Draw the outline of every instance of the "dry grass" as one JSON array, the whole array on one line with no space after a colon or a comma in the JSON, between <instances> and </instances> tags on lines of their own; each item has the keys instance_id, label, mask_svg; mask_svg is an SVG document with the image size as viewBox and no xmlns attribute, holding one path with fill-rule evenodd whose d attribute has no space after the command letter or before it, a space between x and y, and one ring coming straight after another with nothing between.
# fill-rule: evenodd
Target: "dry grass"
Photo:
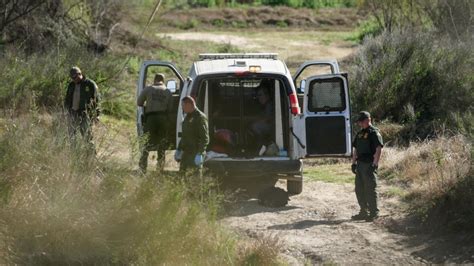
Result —
<instances>
[{"instance_id":1,"label":"dry grass","mask_svg":"<svg viewBox=\"0 0 474 266\"><path fill-rule=\"evenodd\" d=\"M239 257L240 259L239 264L244 265L282 265L278 258L282 245L278 237L274 236L263 235L259 235L254 239L239 247L240 251Z\"/></svg>"},{"instance_id":2,"label":"dry grass","mask_svg":"<svg viewBox=\"0 0 474 266\"><path fill-rule=\"evenodd\" d=\"M384 157L382 161L382 176L395 184L402 184L406 189L405 197L410 203L412 211L422 215L426 220L434 208L438 208L440 204L444 204L448 198L459 199L463 198L463 201L473 202L474 195L465 195L459 191L466 190L462 187L469 184L470 174L472 169L471 144L463 135L458 135L453 137L443 137L433 140L429 140L419 143L412 143L407 149L395 148L390 148L384 149ZM447 211L463 212L461 205L459 210L445 210ZM464 205L469 207L469 203ZM469 213L473 210L467 210Z\"/></svg>"},{"instance_id":3,"label":"dry grass","mask_svg":"<svg viewBox=\"0 0 474 266\"><path fill-rule=\"evenodd\" d=\"M83 141L72 142L68 139L61 116L43 116L29 115L18 118L10 118L2 121L3 132L0 136L0 254L0 264L124 264L147 265L169 264L174 265L199 264L220 265L235 264L250 258L239 258L239 239L220 227L216 220L216 213L220 207L221 196L208 183L194 184L178 181L175 177L151 173L144 177L136 176L128 164L114 160L108 152L108 146L102 146L108 136L96 136L98 156L92 156ZM250 247L247 254L254 254L255 260L272 262L270 254L274 247L266 243Z\"/></svg>"}]
</instances>

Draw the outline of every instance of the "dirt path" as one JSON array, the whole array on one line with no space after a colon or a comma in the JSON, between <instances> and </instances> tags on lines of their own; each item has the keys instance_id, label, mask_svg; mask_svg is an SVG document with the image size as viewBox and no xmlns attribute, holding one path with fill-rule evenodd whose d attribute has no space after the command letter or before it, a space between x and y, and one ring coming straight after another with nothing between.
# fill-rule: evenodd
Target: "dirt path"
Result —
<instances>
[{"instance_id":1,"label":"dirt path","mask_svg":"<svg viewBox=\"0 0 474 266\"><path fill-rule=\"evenodd\" d=\"M278 53L283 60L288 61L294 61L316 59L323 59L332 58L341 59L351 54L355 51L355 47L349 42L344 40L349 36L350 32L329 32L307 31L276 31L254 32L186 32L164 33L157 34L158 37L184 41L206 41L223 44L230 44L245 52L271 52Z\"/></svg>"},{"instance_id":2,"label":"dirt path","mask_svg":"<svg viewBox=\"0 0 474 266\"><path fill-rule=\"evenodd\" d=\"M418 264L424 261L415 257L411 254L422 247L410 247L406 246L407 237L388 232L381 223L391 215L390 200L381 200L381 218L375 223L350 221L350 217L358 211L353 185L349 184L334 184L314 181L305 183L304 192L300 195L292 197L288 206L281 208L268 208L258 205L256 200L240 201L230 213L222 222L233 229L250 236L275 236L280 240L283 247L282 256L292 265L301 265L307 262L315 263L360 264Z\"/></svg>"}]
</instances>

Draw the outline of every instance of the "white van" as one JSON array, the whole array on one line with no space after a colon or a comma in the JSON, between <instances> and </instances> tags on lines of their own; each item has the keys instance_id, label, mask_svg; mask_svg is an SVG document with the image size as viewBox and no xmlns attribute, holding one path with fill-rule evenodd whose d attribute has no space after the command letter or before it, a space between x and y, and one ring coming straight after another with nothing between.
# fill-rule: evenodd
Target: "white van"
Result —
<instances>
[{"instance_id":1,"label":"white van","mask_svg":"<svg viewBox=\"0 0 474 266\"><path fill-rule=\"evenodd\" d=\"M351 135L350 106L347 75L339 72L337 60L323 60L306 62L292 75L284 62L278 59L277 54L246 54L201 54L199 60L194 62L186 79L172 63L159 61L145 61L141 67L137 91L137 96L147 84L153 67L167 68L173 77L167 81L167 87L173 92L176 111L176 129L170 139L175 144L179 143L184 115L181 109L181 99L185 96L192 96L196 101L197 105L208 117L211 143L208 148L207 156L204 166L220 176L239 176L255 178L273 177L287 180L287 189L290 194L298 194L302 192L303 168L302 158L317 157L343 157L351 155ZM327 73L302 76L313 67L323 67L328 69ZM142 134L141 116L143 112L142 108L137 109L137 125L138 135ZM266 95L266 102L258 98L263 91Z\"/></svg>"}]
</instances>

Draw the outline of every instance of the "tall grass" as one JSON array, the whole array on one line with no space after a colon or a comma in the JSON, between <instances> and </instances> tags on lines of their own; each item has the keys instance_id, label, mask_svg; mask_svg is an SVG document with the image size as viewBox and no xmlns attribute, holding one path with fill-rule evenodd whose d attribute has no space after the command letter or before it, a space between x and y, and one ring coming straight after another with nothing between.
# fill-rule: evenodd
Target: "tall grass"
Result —
<instances>
[{"instance_id":1,"label":"tall grass","mask_svg":"<svg viewBox=\"0 0 474 266\"><path fill-rule=\"evenodd\" d=\"M474 219L474 181L471 143L462 134L452 137L441 137L435 140L428 140L421 143L413 143L406 149L388 148L384 153L382 176L392 182L400 184L406 189L406 199L410 204L410 211L422 218L423 221L429 224L458 226L452 229L473 229Z\"/></svg>"},{"instance_id":2,"label":"tall grass","mask_svg":"<svg viewBox=\"0 0 474 266\"><path fill-rule=\"evenodd\" d=\"M182 182L171 176L151 174L145 177L136 176L128 165L121 164L107 154L109 147L97 145L97 156L92 156L88 145L80 138L71 142L64 126L64 119L59 115L27 115L3 120L0 141L0 198L0 264L133 264L146 265L169 264L179 265L200 263L216 265L233 264L246 261L249 257L264 254L257 249L246 251L242 254L236 237L221 228L215 219L221 196L204 181L192 184ZM96 136L96 143L108 143L100 140L109 136Z\"/></svg>"}]
</instances>

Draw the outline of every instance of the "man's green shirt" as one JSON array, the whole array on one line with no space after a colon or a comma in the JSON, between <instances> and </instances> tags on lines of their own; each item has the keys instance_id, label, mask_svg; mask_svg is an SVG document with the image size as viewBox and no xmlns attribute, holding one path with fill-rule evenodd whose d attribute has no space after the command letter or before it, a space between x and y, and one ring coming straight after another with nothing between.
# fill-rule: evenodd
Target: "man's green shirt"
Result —
<instances>
[{"instance_id":1,"label":"man's green shirt","mask_svg":"<svg viewBox=\"0 0 474 266\"><path fill-rule=\"evenodd\" d=\"M383 147L383 140L379 130L371 125L368 128L360 130L357 134L353 142L353 146L356 150L357 154L357 160L364 162L373 162L375 152L377 147L379 146Z\"/></svg>"},{"instance_id":2,"label":"man's green shirt","mask_svg":"<svg viewBox=\"0 0 474 266\"><path fill-rule=\"evenodd\" d=\"M178 147L178 150L181 150L187 153L191 153L202 154L204 153L209 143L209 138L208 123L206 115L199 110L197 108L194 112L187 114L183 122L182 127L182 133L181 140Z\"/></svg>"}]
</instances>

